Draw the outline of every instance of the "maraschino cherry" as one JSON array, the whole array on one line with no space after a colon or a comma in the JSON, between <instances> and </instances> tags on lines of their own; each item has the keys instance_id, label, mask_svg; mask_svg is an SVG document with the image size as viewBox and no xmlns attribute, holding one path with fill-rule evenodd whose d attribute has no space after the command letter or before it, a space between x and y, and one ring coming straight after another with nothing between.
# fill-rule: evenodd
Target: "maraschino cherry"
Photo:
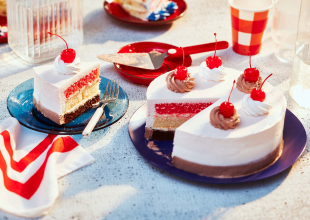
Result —
<instances>
[{"instance_id":1,"label":"maraschino cherry","mask_svg":"<svg viewBox=\"0 0 310 220\"><path fill-rule=\"evenodd\" d=\"M246 81L251 82L256 82L259 78L260 74L258 69L256 68L252 68L251 65L251 54L248 50L249 54L249 60L250 68L245 69L244 73L244 77Z\"/></svg>"},{"instance_id":2,"label":"maraschino cherry","mask_svg":"<svg viewBox=\"0 0 310 220\"><path fill-rule=\"evenodd\" d=\"M75 50L70 48L68 48L68 45L66 41L60 36L56 34L49 32L47 32L48 34L58 36L60 38L66 43L67 49L66 49L62 51L60 57L62 61L63 59L64 63L71 63L75 60L76 54Z\"/></svg>"},{"instance_id":3,"label":"maraschino cherry","mask_svg":"<svg viewBox=\"0 0 310 220\"><path fill-rule=\"evenodd\" d=\"M220 106L219 108L220 114L221 114L225 117L223 118L230 118L234 113L234 106L233 104L229 102L231 94L233 90L235 84L235 80L234 79L232 90L231 88L230 96L229 94L228 100L227 102L223 102Z\"/></svg>"},{"instance_id":4,"label":"maraschino cherry","mask_svg":"<svg viewBox=\"0 0 310 220\"><path fill-rule=\"evenodd\" d=\"M263 82L260 88L259 89L255 88L251 91L251 97L253 100L263 102L265 100L266 96L265 92L262 89L262 87L265 82L269 77L273 75L272 72Z\"/></svg>"},{"instance_id":5,"label":"maraschino cherry","mask_svg":"<svg viewBox=\"0 0 310 220\"><path fill-rule=\"evenodd\" d=\"M206 66L210 69L217 68L222 65L222 59L220 57L216 56L217 43L216 34L215 32L214 34L216 43L215 46L215 52L213 57L211 56L207 57L206 62Z\"/></svg>"},{"instance_id":6,"label":"maraschino cherry","mask_svg":"<svg viewBox=\"0 0 310 220\"><path fill-rule=\"evenodd\" d=\"M183 63L182 65L177 67L175 75L175 78L182 81L186 79L188 75L187 72L188 72L187 69L184 64L185 60L185 57L184 50L181 46L181 48L183 52Z\"/></svg>"}]
</instances>

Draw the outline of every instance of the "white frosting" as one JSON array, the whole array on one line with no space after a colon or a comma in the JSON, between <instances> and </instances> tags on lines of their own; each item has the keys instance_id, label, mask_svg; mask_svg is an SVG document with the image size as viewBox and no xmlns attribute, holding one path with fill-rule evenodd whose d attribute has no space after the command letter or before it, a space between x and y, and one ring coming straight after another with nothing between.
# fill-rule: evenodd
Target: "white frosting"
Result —
<instances>
[{"instance_id":1,"label":"white frosting","mask_svg":"<svg viewBox=\"0 0 310 220\"><path fill-rule=\"evenodd\" d=\"M272 106L266 103L258 101L253 100L250 96L250 94L246 94L242 99L242 109L247 115L252 116L261 116L267 114L272 107Z\"/></svg>"},{"instance_id":2,"label":"white frosting","mask_svg":"<svg viewBox=\"0 0 310 220\"><path fill-rule=\"evenodd\" d=\"M76 82L81 78L88 74L95 69L100 68L100 64L96 62L84 62L80 64L81 69L78 74L72 75L67 75L57 74L55 70L53 65L45 65L39 66L34 68L34 91L33 95L37 103L38 103L43 107L56 114L60 115L64 113L65 109L65 103L66 99L64 93L65 90L71 85Z\"/></svg>"},{"instance_id":3,"label":"white frosting","mask_svg":"<svg viewBox=\"0 0 310 220\"><path fill-rule=\"evenodd\" d=\"M71 63L64 63L64 62L60 57L60 55L58 55L55 60L54 62L55 70L58 74L67 75L77 74L81 69L80 63L81 64L80 58L78 58L76 57L74 61Z\"/></svg>"},{"instance_id":4,"label":"white frosting","mask_svg":"<svg viewBox=\"0 0 310 220\"><path fill-rule=\"evenodd\" d=\"M185 103L202 102L206 103L209 102L214 102L226 95L230 92L233 81L238 79L241 73L237 71L228 73L225 81L221 82L208 81L203 78L199 73L199 67L189 67L188 71L194 79L195 85L191 91L184 93L176 93L171 91L167 89L167 85L165 80L169 72L162 75L153 80L149 86L147 90L147 95L148 116L146 124L147 127L152 127L154 121L152 118L155 113L155 104L160 103L180 103L187 102Z\"/></svg>"},{"instance_id":5,"label":"white frosting","mask_svg":"<svg viewBox=\"0 0 310 220\"><path fill-rule=\"evenodd\" d=\"M221 130L212 126L210 122L210 112L216 106L227 100L229 92L215 103L192 118L176 129L174 140L174 146L172 156L176 156L188 161L204 165L217 166L231 166L247 164L260 159L264 157L276 149L282 140L283 135L284 119L287 105L286 100L282 93L267 82L263 85L266 93L266 102L272 103L272 107L269 111L269 113L259 117L248 116L243 110L242 104L244 93L235 88L232 93L230 102L234 104L235 108L240 116L240 122L235 129ZM240 71L229 69L228 75L236 72L240 75Z\"/></svg>"},{"instance_id":6,"label":"white frosting","mask_svg":"<svg viewBox=\"0 0 310 220\"><path fill-rule=\"evenodd\" d=\"M207 80L217 82L224 81L227 74L227 70L222 65L217 68L215 68L211 69L207 67L206 62L202 62L199 68L199 72L202 77L203 77Z\"/></svg>"}]
</instances>

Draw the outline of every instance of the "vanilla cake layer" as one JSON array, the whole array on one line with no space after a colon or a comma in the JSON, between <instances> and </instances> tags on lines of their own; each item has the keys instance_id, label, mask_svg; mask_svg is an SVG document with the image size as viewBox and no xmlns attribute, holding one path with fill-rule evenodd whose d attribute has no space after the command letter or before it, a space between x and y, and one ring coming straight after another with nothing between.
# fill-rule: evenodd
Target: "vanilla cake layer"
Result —
<instances>
[{"instance_id":1,"label":"vanilla cake layer","mask_svg":"<svg viewBox=\"0 0 310 220\"><path fill-rule=\"evenodd\" d=\"M177 114L170 114L168 115L162 115L154 117L153 129L162 129L162 130L166 129L170 130L174 130L192 117L195 115L193 114L185 114L181 115Z\"/></svg>"},{"instance_id":2,"label":"vanilla cake layer","mask_svg":"<svg viewBox=\"0 0 310 220\"><path fill-rule=\"evenodd\" d=\"M81 69L78 74L68 75L57 74L53 65L45 65L34 68L35 72L34 81L34 88L33 99L35 107L46 117L58 124L63 124L69 122L68 118L72 119L80 114L89 108L94 104L99 101L99 72L100 64L96 62L85 62L80 64ZM80 85L81 81L85 81L85 85ZM66 114L71 116L66 118ZM91 75L94 79L90 78ZM86 80L92 80L89 82Z\"/></svg>"},{"instance_id":3,"label":"vanilla cake layer","mask_svg":"<svg viewBox=\"0 0 310 220\"><path fill-rule=\"evenodd\" d=\"M78 106L81 105L82 101L99 94L100 95L99 85L99 81L88 87L86 87L81 90L82 91L70 99L66 101L65 105L65 109L64 113L67 113L71 111Z\"/></svg>"},{"instance_id":4,"label":"vanilla cake layer","mask_svg":"<svg viewBox=\"0 0 310 220\"><path fill-rule=\"evenodd\" d=\"M164 133L167 132L169 138L164 137L162 140L172 139L176 127L167 127L163 128L154 126L154 122L155 118L160 116L156 111L156 106L165 103L172 103L181 104L185 103L192 104L211 104L215 102L222 97L228 94L231 89L234 80L237 80L240 74L239 72L229 72L226 77L225 81L218 82L208 81L202 76L199 73L199 67L189 67L188 71L195 80L195 85L190 92L183 93L176 93L168 89L165 81L166 77L170 72L164 74L158 77L152 81L147 90L147 112L146 129L148 131L145 137L155 139L152 135L151 130L161 134L156 134L156 136L165 135ZM228 71L232 69L224 68Z\"/></svg>"},{"instance_id":5,"label":"vanilla cake layer","mask_svg":"<svg viewBox=\"0 0 310 220\"><path fill-rule=\"evenodd\" d=\"M221 130L210 125L210 113L212 109L228 99L229 92L208 108L202 111L176 129L174 139L174 144L172 156L174 166L184 170L202 175L223 178L227 178L246 175L257 172L266 167L263 161L273 162L278 158L281 153L281 144L283 136L284 121L287 103L285 98L281 92L270 84L265 82L263 89L266 93L266 98L265 102L273 106L267 115L255 117L245 114L241 106L245 93L241 92L236 88L234 88L230 101L234 106L240 116L240 122L235 129ZM236 167L240 168L240 172L236 171L230 173L226 171ZM239 75L243 72L230 69L229 74L234 73ZM222 171L215 173L210 171L215 168ZM253 164L261 164L265 167L253 166Z\"/></svg>"}]
</instances>

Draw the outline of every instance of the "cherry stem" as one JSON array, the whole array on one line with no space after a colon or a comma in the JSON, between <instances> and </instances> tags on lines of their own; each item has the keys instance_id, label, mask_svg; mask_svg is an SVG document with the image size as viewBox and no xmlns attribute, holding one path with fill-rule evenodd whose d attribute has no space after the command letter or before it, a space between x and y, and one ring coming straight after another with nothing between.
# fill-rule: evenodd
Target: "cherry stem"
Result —
<instances>
[{"instance_id":1,"label":"cherry stem","mask_svg":"<svg viewBox=\"0 0 310 220\"><path fill-rule=\"evenodd\" d=\"M57 36L62 39L65 43L67 47L67 51L69 49L68 46L67 42L60 36L56 34L49 32L47 32L48 34Z\"/></svg>"},{"instance_id":2,"label":"cherry stem","mask_svg":"<svg viewBox=\"0 0 310 220\"><path fill-rule=\"evenodd\" d=\"M182 49L183 55L183 64L182 64L184 68L185 64L185 55L183 47L179 47Z\"/></svg>"},{"instance_id":3,"label":"cherry stem","mask_svg":"<svg viewBox=\"0 0 310 220\"><path fill-rule=\"evenodd\" d=\"M228 98L228 103L230 99L230 97L231 95L236 81L234 80L232 89L231 90L230 94Z\"/></svg>"},{"instance_id":4,"label":"cherry stem","mask_svg":"<svg viewBox=\"0 0 310 220\"><path fill-rule=\"evenodd\" d=\"M214 58L216 56L217 44L217 42L216 33L214 33L216 43L215 44L215 49Z\"/></svg>"},{"instance_id":5,"label":"cherry stem","mask_svg":"<svg viewBox=\"0 0 310 220\"><path fill-rule=\"evenodd\" d=\"M263 82L259 90L261 90L263 85L267 79L273 75L272 73L267 77L266 78Z\"/></svg>"},{"instance_id":6,"label":"cherry stem","mask_svg":"<svg viewBox=\"0 0 310 220\"><path fill-rule=\"evenodd\" d=\"M249 56L249 60L250 68L252 68L251 65L251 54L249 50L248 52L245 48L244 51L247 51Z\"/></svg>"}]
</instances>

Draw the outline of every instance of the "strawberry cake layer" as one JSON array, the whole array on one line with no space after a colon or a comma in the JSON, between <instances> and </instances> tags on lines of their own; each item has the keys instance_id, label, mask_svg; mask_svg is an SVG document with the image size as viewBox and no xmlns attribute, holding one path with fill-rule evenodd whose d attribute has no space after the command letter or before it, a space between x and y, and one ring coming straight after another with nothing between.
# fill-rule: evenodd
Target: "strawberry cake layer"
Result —
<instances>
[{"instance_id":1,"label":"strawberry cake layer","mask_svg":"<svg viewBox=\"0 0 310 220\"><path fill-rule=\"evenodd\" d=\"M156 78L149 86L147 92L147 115L145 136L147 139L162 140L172 140L174 136L174 133L177 128L200 112L207 108L230 91L233 80L238 78L240 74L237 73L227 74L225 81L217 82L206 80L203 76L199 74L199 67L189 67L188 71L195 80L195 85L190 92L182 93L175 93L167 88L166 77L170 72L164 74Z\"/></svg>"},{"instance_id":2,"label":"strawberry cake layer","mask_svg":"<svg viewBox=\"0 0 310 220\"><path fill-rule=\"evenodd\" d=\"M95 62L84 62L79 64L80 69L77 74L67 75L60 74L56 72L53 65L47 65L35 67L34 88L33 101L36 108L46 117L50 119L59 125L68 123L69 122L80 115L94 104L98 102L100 97L99 82L100 84L99 74L100 64Z\"/></svg>"}]
</instances>

